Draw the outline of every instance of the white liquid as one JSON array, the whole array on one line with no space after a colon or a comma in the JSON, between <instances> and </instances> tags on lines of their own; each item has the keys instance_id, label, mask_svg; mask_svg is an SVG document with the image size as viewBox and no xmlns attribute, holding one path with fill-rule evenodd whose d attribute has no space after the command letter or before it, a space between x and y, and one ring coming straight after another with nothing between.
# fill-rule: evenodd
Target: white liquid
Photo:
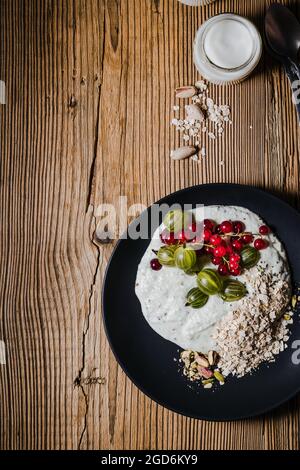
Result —
<instances>
[{"instance_id":1,"label":"white liquid","mask_svg":"<svg viewBox=\"0 0 300 470\"><path fill-rule=\"evenodd\" d=\"M227 69L232 69L240 67L246 64L251 58L253 50L253 39L248 29L245 25L238 21L230 19L225 19L223 20L211 25L205 37L204 49L209 60L216 66Z\"/></svg>"}]
</instances>

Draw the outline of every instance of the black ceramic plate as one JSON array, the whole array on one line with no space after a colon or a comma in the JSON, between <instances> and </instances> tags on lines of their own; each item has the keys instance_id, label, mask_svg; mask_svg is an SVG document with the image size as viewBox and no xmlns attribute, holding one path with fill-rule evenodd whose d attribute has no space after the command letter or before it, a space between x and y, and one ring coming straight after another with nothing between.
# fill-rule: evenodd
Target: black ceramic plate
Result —
<instances>
[{"instance_id":1,"label":"black ceramic plate","mask_svg":"<svg viewBox=\"0 0 300 470\"><path fill-rule=\"evenodd\" d=\"M103 292L103 307L105 328L112 350L123 369L133 382L146 394L160 404L174 411L191 417L209 420L234 420L261 414L279 405L300 391L300 367L292 363L291 357L294 350L290 347L293 341L300 338L300 326L299 319L295 317L288 349L279 355L275 363L261 366L256 372L241 379L229 379L223 387L219 387L212 391L189 385L185 378L178 371L178 364L173 359L178 356L178 347L155 333L147 323L142 314L140 304L135 294L135 282L138 265L150 241L125 239L118 242L107 269ZM272 195L260 190L247 186L227 184L211 184L192 187L176 192L162 199L159 203L201 204L210 205L214 204L243 206L258 214L271 226L284 244L288 254L294 281L300 282L300 252L299 248L300 214L286 203ZM149 208L140 217L149 217ZM137 219L133 224L138 224L141 219Z\"/></svg>"}]
</instances>

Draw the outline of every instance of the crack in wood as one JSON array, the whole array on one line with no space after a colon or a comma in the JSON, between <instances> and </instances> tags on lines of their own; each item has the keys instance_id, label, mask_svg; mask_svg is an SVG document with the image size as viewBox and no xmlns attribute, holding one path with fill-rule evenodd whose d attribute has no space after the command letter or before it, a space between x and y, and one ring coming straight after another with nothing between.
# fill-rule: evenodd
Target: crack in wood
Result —
<instances>
[{"instance_id":1,"label":"crack in wood","mask_svg":"<svg viewBox=\"0 0 300 470\"><path fill-rule=\"evenodd\" d=\"M78 446L78 450L80 450L84 436L87 430L87 418L89 406L89 402L87 393L86 393L82 384L80 382L79 385L77 385L80 389L84 397L86 409L84 416L84 424L79 440Z\"/></svg>"},{"instance_id":2,"label":"crack in wood","mask_svg":"<svg viewBox=\"0 0 300 470\"><path fill-rule=\"evenodd\" d=\"M97 116L95 130L95 137L94 148L93 157L90 168L88 186L87 194L86 209L86 214L88 211L89 207L91 204L91 200L93 192L95 173L96 164L97 156L97 151L99 139L99 130L100 114L101 92L101 85L99 85L99 92L97 106Z\"/></svg>"},{"instance_id":3,"label":"crack in wood","mask_svg":"<svg viewBox=\"0 0 300 470\"><path fill-rule=\"evenodd\" d=\"M87 419L89 408L89 398L87 393L84 388L84 380L82 377L83 372L85 368L86 352L86 337L89 329L90 323L90 318L92 311L92 301L95 291L95 287L99 271L100 263L100 250L98 246L91 240L97 249L97 257L96 266L93 277L90 289L89 300L89 308L88 313L86 319L86 323L85 328L82 335L82 364L77 376L74 381L74 387L78 387L81 391L83 395L85 402L84 425L79 438L78 449L82 448L81 447L84 436L87 430ZM93 212L91 217L94 218Z\"/></svg>"},{"instance_id":4,"label":"crack in wood","mask_svg":"<svg viewBox=\"0 0 300 470\"><path fill-rule=\"evenodd\" d=\"M98 152L97 154L99 139L100 130L99 132L100 117L101 97L102 86L103 68L103 58L105 47L105 27L104 29L103 47L101 55L102 59L101 66L102 66L101 71L101 82L98 87L97 113L96 121L95 126L95 135L94 144L93 157L90 168L87 194L86 209L87 214L89 207L93 202L91 201L93 192L95 175L96 163ZM98 80L98 74L96 74L95 80ZM104 25L105 23L105 14L104 16Z\"/></svg>"},{"instance_id":5,"label":"crack in wood","mask_svg":"<svg viewBox=\"0 0 300 470\"><path fill-rule=\"evenodd\" d=\"M92 302L100 266L100 257L101 253L98 245L95 241L96 223L96 218L94 214L94 205L92 200L96 168L96 164L98 153L100 115L101 99L101 91L103 71L103 57L105 46L105 33L104 33L102 53L101 54L102 59L101 82L98 87L97 108L96 114L95 133L93 155L92 161L90 166L87 192L86 207L86 215L91 209L91 225L94 221L95 225L94 229L90 235L90 240L97 250L97 254L96 265L90 288L89 299L89 307L88 314L86 318L86 326L82 335L82 365L74 382L74 386L79 388L83 395L85 403L84 424L80 436L78 444L78 449L80 449L88 427L87 421L89 408L89 399L88 392L85 392L84 385L90 385L82 375L85 368L86 356L86 338L89 328L90 322L90 318L92 311ZM105 379L97 377L97 383L101 384L105 383ZM105 14L102 22L105 24ZM98 74L96 74L95 80L98 80Z\"/></svg>"}]
</instances>

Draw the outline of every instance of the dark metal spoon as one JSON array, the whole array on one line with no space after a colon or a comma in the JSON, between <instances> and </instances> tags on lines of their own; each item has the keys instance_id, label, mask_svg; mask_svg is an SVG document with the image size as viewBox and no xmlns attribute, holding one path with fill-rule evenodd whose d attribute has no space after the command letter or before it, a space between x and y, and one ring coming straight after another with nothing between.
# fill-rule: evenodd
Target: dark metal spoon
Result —
<instances>
[{"instance_id":1,"label":"dark metal spoon","mask_svg":"<svg viewBox=\"0 0 300 470\"><path fill-rule=\"evenodd\" d=\"M285 6L276 3L271 5L266 13L265 22L265 40L267 49L271 55L283 64L287 75L290 81L293 92L297 91L299 84L296 82L300 80L299 49L300 51L300 24L295 15ZM300 123L300 101L295 99L295 94L293 94L293 100L296 106Z\"/></svg>"},{"instance_id":2,"label":"dark metal spoon","mask_svg":"<svg viewBox=\"0 0 300 470\"><path fill-rule=\"evenodd\" d=\"M275 52L280 55L289 57L298 67L299 65L300 33L300 24L294 13L286 7L278 3L274 3L268 9L265 20L265 29L267 38L270 45Z\"/></svg>"}]
</instances>

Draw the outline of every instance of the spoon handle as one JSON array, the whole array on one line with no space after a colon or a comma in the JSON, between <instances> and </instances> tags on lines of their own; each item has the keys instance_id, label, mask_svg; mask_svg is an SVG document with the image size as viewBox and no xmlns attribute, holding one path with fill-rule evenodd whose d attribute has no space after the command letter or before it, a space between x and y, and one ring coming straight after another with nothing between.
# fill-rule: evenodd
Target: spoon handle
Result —
<instances>
[{"instance_id":1,"label":"spoon handle","mask_svg":"<svg viewBox=\"0 0 300 470\"><path fill-rule=\"evenodd\" d=\"M288 59L289 65L290 63L290 68L295 77L296 77L295 80L300 80L300 68L299 64L298 64L290 59Z\"/></svg>"},{"instance_id":2,"label":"spoon handle","mask_svg":"<svg viewBox=\"0 0 300 470\"><path fill-rule=\"evenodd\" d=\"M289 79L293 95L292 99L297 111L299 124L300 126L300 68L295 65L292 61L289 61L284 63L284 65L285 71Z\"/></svg>"}]
</instances>

